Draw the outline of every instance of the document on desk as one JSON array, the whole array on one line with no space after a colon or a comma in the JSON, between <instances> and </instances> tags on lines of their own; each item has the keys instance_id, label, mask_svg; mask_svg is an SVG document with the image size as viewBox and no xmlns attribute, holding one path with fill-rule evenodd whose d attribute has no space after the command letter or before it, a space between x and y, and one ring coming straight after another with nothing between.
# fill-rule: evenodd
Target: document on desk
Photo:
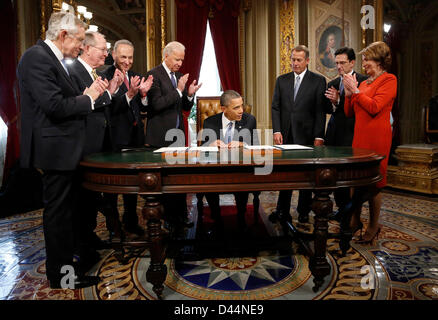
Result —
<instances>
[{"instance_id":1,"label":"document on desk","mask_svg":"<svg viewBox=\"0 0 438 320\"><path fill-rule=\"evenodd\" d=\"M183 152L187 150L189 148L185 147L165 147L158 149L154 151L154 153L158 153L175 152Z\"/></svg>"},{"instance_id":2,"label":"document on desk","mask_svg":"<svg viewBox=\"0 0 438 320\"><path fill-rule=\"evenodd\" d=\"M285 144L283 145L274 145L274 147L279 149L282 150L313 150L313 148L301 145L293 144Z\"/></svg>"},{"instance_id":3,"label":"document on desk","mask_svg":"<svg viewBox=\"0 0 438 320\"><path fill-rule=\"evenodd\" d=\"M254 150L272 150L276 149L272 146L268 145L248 145L244 146L245 149Z\"/></svg>"},{"instance_id":4,"label":"document on desk","mask_svg":"<svg viewBox=\"0 0 438 320\"><path fill-rule=\"evenodd\" d=\"M194 147L191 147L187 150L190 152L196 151L203 152L219 152L219 148L217 147L209 147L198 146Z\"/></svg>"}]
</instances>

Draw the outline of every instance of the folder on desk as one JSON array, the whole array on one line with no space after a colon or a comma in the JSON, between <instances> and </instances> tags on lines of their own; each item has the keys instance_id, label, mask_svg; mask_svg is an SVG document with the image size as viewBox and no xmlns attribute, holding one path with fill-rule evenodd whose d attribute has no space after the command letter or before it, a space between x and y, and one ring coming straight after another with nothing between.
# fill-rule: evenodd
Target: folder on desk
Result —
<instances>
[{"instance_id":1,"label":"folder on desk","mask_svg":"<svg viewBox=\"0 0 438 320\"><path fill-rule=\"evenodd\" d=\"M313 150L313 148L301 145L295 144L284 144L282 145L274 145L274 147L279 149L282 150Z\"/></svg>"}]
</instances>

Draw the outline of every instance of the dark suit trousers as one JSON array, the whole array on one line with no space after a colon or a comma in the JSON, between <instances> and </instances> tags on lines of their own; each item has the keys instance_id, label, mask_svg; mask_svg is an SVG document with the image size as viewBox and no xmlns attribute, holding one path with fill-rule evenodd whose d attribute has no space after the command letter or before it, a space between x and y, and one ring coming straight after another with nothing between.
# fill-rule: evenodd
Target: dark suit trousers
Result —
<instances>
[{"instance_id":1,"label":"dark suit trousers","mask_svg":"<svg viewBox=\"0 0 438 320\"><path fill-rule=\"evenodd\" d=\"M125 226L135 226L138 224L137 207L137 194L123 194L123 200L124 212L123 216L122 221ZM114 212L108 214L114 215L114 217L118 218L118 210L117 204L118 194L104 194L104 198L109 206ZM115 231L110 229L111 226L107 225L110 231Z\"/></svg>"},{"instance_id":2,"label":"dark suit trousers","mask_svg":"<svg viewBox=\"0 0 438 320\"><path fill-rule=\"evenodd\" d=\"M51 171L45 171L42 177L44 202L43 225L46 254L46 275L48 279L59 279L63 276L60 272L63 265L72 265L74 249L74 213L74 209L76 193L74 180L75 176L75 171Z\"/></svg>"},{"instance_id":3,"label":"dark suit trousers","mask_svg":"<svg viewBox=\"0 0 438 320\"><path fill-rule=\"evenodd\" d=\"M299 190L299 196L297 210L300 215L304 215L308 214L311 210L312 198L312 190ZM286 214L290 214L290 206L292 195L292 190L283 190L279 192L279 197L278 197L276 209L281 211ZM294 143L291 135L292 129L290 128L288 137L284 137L284 143L289 144Z\"/></svg>"},{"instance_id":4,"label":"dark suit trousers","mask_svg":"<svg viewBox=\"0 0 438 320\"><path fill-rule=\"evenodd\" d=\"M245 214L247 207L249 192L236 192L234 194L238 215L238 220L240 224L245 224ZM220 207L219 202L219 193L207 193L205 194L211 213L211 217L217 222L221 221Z\"/></svg>"}]
</instances>

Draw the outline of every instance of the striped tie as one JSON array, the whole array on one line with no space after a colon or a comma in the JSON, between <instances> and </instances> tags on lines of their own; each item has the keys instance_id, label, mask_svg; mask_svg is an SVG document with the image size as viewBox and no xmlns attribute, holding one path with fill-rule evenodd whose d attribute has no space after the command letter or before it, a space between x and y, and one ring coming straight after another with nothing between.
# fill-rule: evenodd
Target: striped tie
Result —
<instances>
[{"instance_id":1,"label":"striped tie","mask_svg":"<svg viewBox=\"0 0 438 320\"><path fill-rule=\"evenodd\" d=\"M94 68L91 72L91 74L93 78L93 80L95 80L99 77L98 76L95 69Z\"/></svg>"},{"instance_id":2,"label":"striped tie","mask_svg":"<svg viewBox=\"0 0 438 320\"><path fill-rule=\"evenodd\" d=\"M232 140L232 130L233 122L229 122L229 125L228 123L227 128L225 136L225 140L228 145Z\"/></svg>"}]
</instances>

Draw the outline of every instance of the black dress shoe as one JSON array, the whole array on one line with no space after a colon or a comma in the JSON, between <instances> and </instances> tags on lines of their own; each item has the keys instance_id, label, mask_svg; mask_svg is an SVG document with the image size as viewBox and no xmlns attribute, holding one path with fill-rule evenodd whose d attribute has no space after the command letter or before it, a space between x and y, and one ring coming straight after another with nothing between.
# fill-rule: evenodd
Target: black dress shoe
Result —
<instances>
[{"instance_id":1,"label":"black dress shoe","mask_svg":"<svg viewBox=\"0 0 438 320\"><path fill-rule=\"evenodd\" d=\"M308 213L304 214L300 214L299 212L298 218L298 222L301 223L308 223L309 221L309 215Z\"/></svg>"},{"instance_id":2,"label":"black dress shoe","mask_svg":"<svg viewBox=\"0 0 438 320\"><path fill-rule=\"evenodd\" d=\"M84 276L79 276L75 278L73 283L71 283L67 282L63 288L61 285L61 280L59 279L49 279L50 288L53 289L78 289L97 285L100 281L100 278L96 276L88 276L82 275Z\"/></svg>"},{"instance_id":3,"label":"black dress shoe","mask_svg":"<svg viewBox=\"0 0 438 320\"><path fill-rule=\"evenodd\" d=\"M89 271L91 268L101 260L100 254L96 251L94 250L90 250L86 252L82 252L81 255L77 256L78 261L76 263L76 269L78 274L82 275Z\"/></svg>"},{"instance_id":4,"label":"black dress shoe","mask_svg":"<svg viewBox=\"0 0 438 320\"><path fill-rule=\"evenodd\" d=\"M343 212L340 208L339 210L333 212L327 216L328 220L332 220L340 222L342 219Z\"/></svg>"},{"instance_id":5,"label":"black dress shoe","mask_svg":"<svg viewBox=\"0 0 438 320\"><path fill-rule=\"evenodd\" d=\"M96 250L107 249L111 248L111 244L106 241L101 240L96 234L93 234L92 238L90 240L90 247L91 247Z\"/></svg>"},{"instance_id":6,"label":"black dress shoe","mask_svg":"<svg viewBox=\"0 0 438 320\"><path fill-rule=\"evenodd\" d=\"M344 216L351 213L350 211L351 211L353 205L352 201L349 201L348 203L343 206L339 207L339 210L336 211L331 214L328 215L328 219L330 220L334 220L340 222L341 222Z\"/></svg>"},{"instance_id":7,"label":"black dress shoe","mask_svg":"<svg viewBox=\"0 0 438 320\"><path fill-rule=\"evenodd\" d=\"M188 219L189 218L185 218L179 223L185 228L192 228L194 226L194 222Z\"/></svg>"}]
</instances>

